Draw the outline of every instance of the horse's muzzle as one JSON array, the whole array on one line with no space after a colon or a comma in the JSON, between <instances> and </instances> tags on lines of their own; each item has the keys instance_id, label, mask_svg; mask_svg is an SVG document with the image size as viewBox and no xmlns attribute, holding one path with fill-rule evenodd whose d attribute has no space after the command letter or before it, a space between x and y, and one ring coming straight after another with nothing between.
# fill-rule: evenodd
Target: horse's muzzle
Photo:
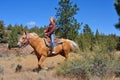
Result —
<instances>
[{"instance_id":1,"label":"horse's muzzle","mask_svg":"<svg viewBox=\"0 0 120 80\"><path fill-rule=\"evenodd\" d=\"M17 45L18 48L21 48L22 46L20 42L18 42Z\"/></svg>"}]
</instances>

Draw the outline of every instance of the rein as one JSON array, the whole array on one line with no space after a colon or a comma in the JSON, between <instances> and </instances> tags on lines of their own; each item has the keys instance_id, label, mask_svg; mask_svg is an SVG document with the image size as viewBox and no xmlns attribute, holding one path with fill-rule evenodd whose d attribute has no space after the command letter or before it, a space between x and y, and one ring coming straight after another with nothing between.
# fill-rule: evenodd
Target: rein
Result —
<instances>
[{"instance_id":1,"label":"rein","mask_svg":"<svg viewBox=\"0 0 120 80\"><path fill-rule=\"evenodd\" d=\"M29 44L30 43L30 39L29 35L26 34L27 38L27 43Z\"/></svg>"}]
</instances>

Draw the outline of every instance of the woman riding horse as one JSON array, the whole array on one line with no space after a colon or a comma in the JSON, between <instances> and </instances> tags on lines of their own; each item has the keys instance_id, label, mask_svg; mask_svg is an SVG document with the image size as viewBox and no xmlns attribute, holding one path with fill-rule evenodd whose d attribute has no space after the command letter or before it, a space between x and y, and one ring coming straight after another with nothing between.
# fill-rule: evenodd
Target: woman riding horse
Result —
<instances>
[{"instance_id":1,"label":"woman riding horse","mask_svg":"<svg viewBox=\"0 0 120 80\"><path fill-rule=\"evenodd\" d=\"M52 54L56 54L54 49L55 43L54 44L54 39L55 33L54 35L55 29L55 19L52 17L50 17L50 23L47 29L45 30L44 31L46 35L47 36L45 37L50 39L51 46L50 51L51 51L50 54L52 51Z\"/></svg>"}]
</instances>

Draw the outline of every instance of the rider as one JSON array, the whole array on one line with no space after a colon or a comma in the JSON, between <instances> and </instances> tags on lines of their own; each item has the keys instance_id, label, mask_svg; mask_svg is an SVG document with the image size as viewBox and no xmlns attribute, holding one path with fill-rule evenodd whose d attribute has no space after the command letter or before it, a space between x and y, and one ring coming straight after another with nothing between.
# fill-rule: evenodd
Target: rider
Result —
<instances>
[{"instance_id":1,"label":"rider","mask_svg":"<svg viewBox=\"0 0 120 80\"><path fill-rule=\"evenodd\" d=\"M50 23L47 29L45 30L44 31L46 35L46 37L48 37L52 40L50 40L52 47L51 45L51 50L53 54L55 54L54 45L55 47L54 39L55 33L54 35L55 31L55 19L52 17L50 17Z\"/></svg>"}]
</instances>

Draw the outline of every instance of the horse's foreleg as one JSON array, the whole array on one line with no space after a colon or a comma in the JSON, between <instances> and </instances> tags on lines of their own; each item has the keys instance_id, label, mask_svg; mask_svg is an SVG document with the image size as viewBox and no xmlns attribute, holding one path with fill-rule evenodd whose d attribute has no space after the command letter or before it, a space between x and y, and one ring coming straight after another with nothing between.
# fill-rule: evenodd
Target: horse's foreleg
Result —
<instances>
[{"instance_id":1,"label":"horse's foreleg","mask_svg":"<svg viewBox=\"0 0 120 80\"><path fill-rule=\"evenodd\" d=\"M42 55L38 62L38 68L41 69L42 69L41 65L46 58L47 57Z\"/></svg>"},{"instance_id":2,"label":"horse's foreleg","mask_svg":"<svg viewBox=\"0 0 120 80\"><path fill-rule=\"evenodd\" d=\"M34 51L37 57L38 61L40 60L41 56L35 51Z\"/></svg>"},{"instance_id":3,"label":"horse's foreleg","mask_svg":"<svg viewBox=\"0 0 120 80\"><path fill-rule=\"evenodd\" d=\"M41 56L37 56L38 61L39 63L39 59L40 61Z\"/></svg>"}]
</instances>

